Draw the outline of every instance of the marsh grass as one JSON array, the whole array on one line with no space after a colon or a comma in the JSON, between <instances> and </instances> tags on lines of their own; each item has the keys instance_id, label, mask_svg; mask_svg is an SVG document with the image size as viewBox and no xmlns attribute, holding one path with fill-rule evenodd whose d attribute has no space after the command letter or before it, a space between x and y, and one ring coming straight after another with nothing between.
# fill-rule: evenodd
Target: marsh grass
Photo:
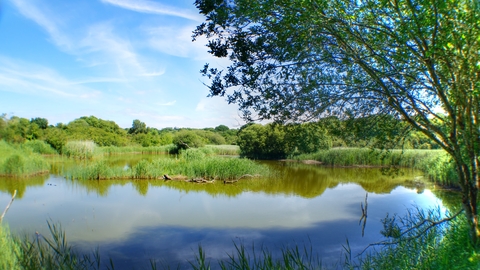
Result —
<instances>
[{"instance_id":1,"label":"marsh grass","mask_svg":"<svg viewBox=\"0 0 480 270\"><path fill-rule=\"evenodd\" d=\"M45 237L37 232L34 237L25 236L22 238L11 234L7 226L0 225L0 265L1 269L101 269L100 256L98 250L96 250L90 254L82 254L74 250L72 246L67 243L65 232L60 225L48 223L50 236Z\"/></svg>"},{"instance_id":2,"label":"marsh grass","mask_svg":"<svg viewBox=\"0 0 480 270\"><path fill-rule=\"evenodd\" d=\"M99 154L101 152L97 151L96 152L97 147L95 143L92 141L68 141L62 149L62 154L66 156L71 158L82 159L89 159L93 158L95 154Z\"/></svg>"},{"instance_id":3,"label":"marsh grass","mask_svg":"<svg viewBox=\"0 0 480 270\"><path fill-rule=\"evenodd\" d=\"M268 167L247 159L220 157L212 155L210 150L200 149L189 149L181 152L176 158L158 158L151 161L146 160L142 160L130 168L114 167L110 166L104 159L97 160L73 167L66 172L65 176L70 179L78 179L82 180L95 179L99 180L104 179L161 179L165 174L183 176L190 178L219 179L226 180L237 179L244 175L267 175L271 172Z\"/></svg>"},{"instance_id":4,"label":"marsh grass","mask_svg":"<svg viewBox=\"0 0 480 270\"><path fill-rule=\"evenodd\" d=\"M143 154L163 154L170 153L175 149L175 145L173 144L168 144L170 145L154 146L145 147L137 146L128 146L120 147L114 146L100 147L101 151L104 155L111 155L130 154L134 153Z\"/></svg>"},{"instance_id":5,"label":"marsh grass","mask_svg":"<svg viewBox=\"0 0 480 270\"><path fill-rule=\"evenodd\" d=\"M0 176L21 177L38 175L39 174L48 173L50 167L48 163L40 154L34 153L31 149L23 147L19 145L10 145L4 141L0 141Z\"/></svg>"},{"instance_id":6,"label":"marsh grass","mask_svg":"<svg viewBox=\"0 0 480 270\"><path fill-rule=\"evenodd\" d=\"M438 225L426 230L428 223L418 226L422 220L433 220L437 221L441 220L441 215L438 209L424 211L419 209L410 209L404 217L387 217L383 220L385 229L382 232L386 238L385 242L390 244L376 246L359 260L355 262L350 259L346 259L344 265L356 269L473 269L480 269L480 257L468 238L468 225L464 215L458 216L455 220ZM410 228L416 228L415 230L407 231ZM403 235L398 232L408 232Z\"/></svg>"},{"instance_id":7,"label":"marsh grass","mask_svg":"<svg viewBox=\"0 0 480 270\"><path fill-rule=\"evenodd\" d=\"M301 160L314 160L322 162L322 164L332 166L374 166L385 167L392 166L405 167L422 170L426 176L432 180L444 185L451 185L456 183L457 179L455 169L448 156L443 150L395 150L385 151L363 148L335 148L327 150L322 150L315 153L299 155L294 159Z\"/></svg>"},{"instance_id":8,"label":"marsh grass","mask_svg":"<svg viewBox=\"0 0 480 270\"><path fill-rule=\"evenodd\" d=\"M240 155L240 150L239 146L235 145L207 145L203 148L207 148L212 149L212 150L215 154L220 155L236 156Z\"/></svg>"}]
</instances>

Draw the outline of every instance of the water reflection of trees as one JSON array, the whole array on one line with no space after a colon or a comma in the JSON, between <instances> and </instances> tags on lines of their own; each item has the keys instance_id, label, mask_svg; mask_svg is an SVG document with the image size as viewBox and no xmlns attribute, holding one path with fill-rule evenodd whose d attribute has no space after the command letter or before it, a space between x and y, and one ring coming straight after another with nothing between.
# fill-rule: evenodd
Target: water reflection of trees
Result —
<instances>
[{"instance_id":1,"label":"water reflection of trees","mask_svg":"<svg viewBox=\"0 0 480 270\"><path fill-rule=\"evenodd\" d=\"M402 169L398 173L391 175L385 174L378 168L336 168L294 163L290 163L270 162L270 165L278 172L275 177L266 179L262 178L242 179L234 184L224 184L220 181L212 184L197 184L180 181L146 180L101 180L73 181L77 186L85 188L89 192L95 192L101 196L107 196L109 188L115 185L131 185L141 196L146 196L150 187L163 187L181 191L186 193L193 192L204 192L214 196L225 196L234 197L244 192L261 192L272 195L279 194L283 194L308 198L313 198L321 195L328 188L334 188L339 185L352 183L357 184L370 193L387 194L397 187L402 186L413 189L419 186L412 184L419 181L421 174L417 171L406 169Z\"/></svg>"},{"instance_id":2,"label":"water reflection of trees","mask_svg":"<svg viewBox=\"0 0 480 270\"><path fill-rule=\"evenodd\" d=\"M149 187L164 187L185 192L205 192L213 196L225 196L234 197L244 192L262 192L268 194L282 194L312 198L319 196L328 188L334 188L340 184L354 183L359 185L369 193L389 193L399 185L411 188L418 188L414 181L421 173L407 169L403 169L393 175L384 174L379 168L335 168L295 163L267 162L277 172L275 177L264 179L257 178L249 179L242 179L233 185L224 185L222 181L212 184L197 184L173 181L165 182L161 180L101 180L71 181L71 184L102 196L107 196L110 188L116 185L131 185L141 196L147 196ZM27 179L17 178L0 178L0 191L6 192L12 195L15 189L18 193L18 198L22 198L28 186L43 186L49 175L44 175ZM60 171L69 164L58 162L54 171ZM114 159L113 164L124 166L125 158ZM137 155L139 159L143 155Z\"/></svg>"},{"instance_id":3,"label":"water reflection of trees","mask_svg":"<svg viewBox=\"0 0 480 270\"><path fill-rule=\"evenodd\" d=\"M0 192L4 192L9 194L12 196L15 190L17 190L16 198L22 199L28 187L43 186L45 182L49 177L49 175L39 175L39 176L24 178L12 178L0 177Z\"/></svg>"}]
</instances>

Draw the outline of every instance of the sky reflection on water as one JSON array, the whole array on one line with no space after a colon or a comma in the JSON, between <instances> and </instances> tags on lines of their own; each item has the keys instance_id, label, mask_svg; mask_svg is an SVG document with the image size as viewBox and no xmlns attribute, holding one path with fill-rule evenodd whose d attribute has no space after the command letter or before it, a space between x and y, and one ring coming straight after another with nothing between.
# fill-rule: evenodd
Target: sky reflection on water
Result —
<instances>
[{"instance_id":1,"label":"sky reflection on water","mask_svg":"<svg viewBox=\"0 0 480 270\"><path fill-rule=\"evenodd\" d=\"M272 251L288 246L305 244L319 254L325 262L334 263L340 259L342 247L348 237L351 248L357 253L370 243L382 240L379 231L383 228L380 221L388 213L401 215L414 206L427 207L442 207L441 201L435 197L429 189L421 189L420 195L415 189L398 186L389 192L368 193L368 219L364 238L359 223L361 214L360 203L364 201L366 192L360 184L348 181L331 183L326 187L319 187L317 182L306 186L307 178L297 170L298 178L291 181L298 181L306 192L273 192L266 187L275 185L265 181L263 191L255 184L233 187L217 183L199 190L182 189L183 183L141 182L148 187L148 192L139 192L139 183L134 181L121 181L96 183L105 187L96 186L95 181L85 184L78 181L67 181L63 177L51 176L41 185L37 184L27 187L22 198L15 200L5 218L13 231L31 233L36 231L48 236L47 220L61 223L67 234L68 240L79 248L89 251L98 246L103 257L112 257L120 269L130 269L134 266L148 266L148 259L159 258L165 264L173 266L179 264L183 267L188 266L187 259L192 261L200 243L214 266L219 259L226 259L234 249L233 243L242 243L247 246L265 247ZM325 168L308 169L308 181L328 181L320 176ZM7 204L11 195L0 188L0 204ZM234 194L221 192L225 189L245 189ZM305 196L301 194L316 194L308 188L321 190L319 196Z\"/></svg>"}]
</instances>

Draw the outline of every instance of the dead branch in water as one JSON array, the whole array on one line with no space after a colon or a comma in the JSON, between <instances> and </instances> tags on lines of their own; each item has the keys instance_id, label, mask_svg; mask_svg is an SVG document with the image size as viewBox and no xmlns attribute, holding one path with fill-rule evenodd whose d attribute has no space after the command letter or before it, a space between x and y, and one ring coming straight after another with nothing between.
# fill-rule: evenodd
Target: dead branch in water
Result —
<instances>
[{"instance_id":1,"label":"dead branch in water","mask_svg":"<svg viewBox=\"0 0 480 270\"><path fill-rule=\"evenodd\" d=\"M363 219L362 230L362 237L364 236L365 226L366 228L367 216L368 201L367 203L368 195L368 193L366 193L365 202L365 207L364 207L362 202L361 204L362 215L359 221L359 226L362 222Z\"/></svg>"},{"instance_id":2,"label":"dead branch in water","mask_svg":"<svg viewBox=\"0 0 480 270\"><path fill-rule=\"evenodd\" d=\"M186 182L199 183L213 183L216 181L214 180L207 180L203 178L192 178L194 179L186 180Z\"/></svg>"},{"instance_id":3,"label":"dead branch in water","mask_svg":"<svg viewBox=\"0 0 480 270\"><path fill-rule=\"evenodd\" d=\"M6 207L0 218L0 223L2 222L5 215L8 210L13 202L15 198L17 191L18 190L15 190L13 195L12 196L11 200L7 206Z\"/></svg>"}]
</instances>

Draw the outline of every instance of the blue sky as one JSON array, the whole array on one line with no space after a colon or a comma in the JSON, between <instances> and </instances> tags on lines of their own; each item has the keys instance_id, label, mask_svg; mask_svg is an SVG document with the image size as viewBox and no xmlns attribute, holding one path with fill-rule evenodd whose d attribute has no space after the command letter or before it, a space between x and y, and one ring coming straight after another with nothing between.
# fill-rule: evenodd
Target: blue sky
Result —
<instances>
[{"instance_id":1,"label":"blue sky","mask_svg":"<svg viewBox=\"0 0 480 270\"><path fill-rule=\"evenodd\" d=\"M206 62L225 68L228 64L208 55L205 40L191 41L192 32L203 19L190 0L0 0L0 113L28 118L40 117L47 118L50 124L66 123L80 117L93 115L99 118L114 121L122 127L131 127L133 119L139 119L151 127L191 127L195 128L214 127L223 124L232 127L239 127L242 123L236 105L228 105L222 97L208 98L208 88L202 83L209 83L198 73Z\"/></svg>"}]
</instances>

